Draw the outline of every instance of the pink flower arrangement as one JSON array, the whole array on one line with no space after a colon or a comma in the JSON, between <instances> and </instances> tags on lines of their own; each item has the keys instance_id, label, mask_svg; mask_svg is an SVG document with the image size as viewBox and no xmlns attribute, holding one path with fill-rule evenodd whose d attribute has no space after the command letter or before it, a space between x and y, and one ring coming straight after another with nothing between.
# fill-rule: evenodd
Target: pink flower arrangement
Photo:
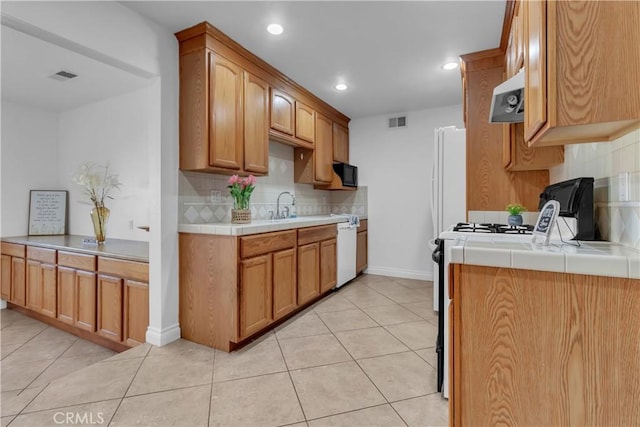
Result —
<instances>
[{"instance_id":1,"label":"pink flower arrangement","mask_svg":"<svg viewBox=\"0 0 640 427\"><path fill-rule=\"evenodd\" d=\"M237 175L234 175L229 178L227 187L230 191L230 193L234 200L234 209L249 209L249 203L252 192L255 188L256 180L255 176L249 175L248 177L242 178Z\"/></svg>"}]
</instances>

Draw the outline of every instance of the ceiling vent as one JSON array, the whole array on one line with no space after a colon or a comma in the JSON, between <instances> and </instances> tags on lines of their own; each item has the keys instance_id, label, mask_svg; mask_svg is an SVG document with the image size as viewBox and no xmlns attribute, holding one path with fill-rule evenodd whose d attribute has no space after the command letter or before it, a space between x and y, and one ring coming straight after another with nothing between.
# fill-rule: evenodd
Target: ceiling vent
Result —
<instances>
[{"instance_id":1,"label":"ceiling vent","mask_svg":"<svg viewBox=\"0 0 640 427\"><path fill-rule=\"evenodd\" d=\"M78 76L77 75L73 73L66 71L62 70L50 76L49 77L49 78L60 81L66 81L74 78Z\"/></svg>"},{"instance_id":2,"label":"ceiling vent","mask_svg":"<svg viewBox=\"0 0 640 427\"><path fill-rule=\"evenodd\" d=\"M402 128L407 127L407 119L406 115L402 115L404 116L390 117L388 120L388 128Z\"/></svg>"}]
</instances>

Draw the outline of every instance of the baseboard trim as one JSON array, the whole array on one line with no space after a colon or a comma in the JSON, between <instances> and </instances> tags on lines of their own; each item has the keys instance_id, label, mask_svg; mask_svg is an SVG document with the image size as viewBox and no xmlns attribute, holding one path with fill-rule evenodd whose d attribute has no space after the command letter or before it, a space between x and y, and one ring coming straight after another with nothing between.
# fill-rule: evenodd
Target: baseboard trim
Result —
<instances>
[{"instance_id":1,"label":"baseboard trim","mask_svg":"<svg viewBox=\"0 0 640 427\"><path fill-rule=\"evenodd\" d=\"M163 330L160 330L156 328L148 327L146 333L146 342L156 346L163 346L180 339L181 335L180 326L176 324L172 326Z\"/></svg>"},{"instance_id":2,"label":"baseboard trim","mask_svg":"<svg viewBox=\"0 0 640 427\"><path fill-rule=\"evenodd\" d=\"M369 266L365 271L366 274L379 275L393 277L422 280L433 281L433 273L431 272L398 269L385 267L375 267Z\"/></svg>"}]
</instances>

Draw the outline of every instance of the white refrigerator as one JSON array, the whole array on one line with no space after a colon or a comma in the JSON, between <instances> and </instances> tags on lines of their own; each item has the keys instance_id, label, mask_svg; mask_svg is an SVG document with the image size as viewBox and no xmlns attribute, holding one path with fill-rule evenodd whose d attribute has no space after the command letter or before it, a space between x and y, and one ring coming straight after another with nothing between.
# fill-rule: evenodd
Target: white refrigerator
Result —
<instances>
[{"instance_id":1,"label":"white refrigerator","mask_svg":"<svg viewBox=\"0 0 640 427\"><path fill-rule=\"evenodd\" d=\"M435 240L439 235L453 224L466 221L466 133L464 129L458 129L453 126L434 129L434 151L432 173L432 198L431 202L434 240L431 241L432 249L435 249ZM433 280L434 310L438 312L438 297L439 281L438 272L434 268Z\"/></svg>"}]
</instances>

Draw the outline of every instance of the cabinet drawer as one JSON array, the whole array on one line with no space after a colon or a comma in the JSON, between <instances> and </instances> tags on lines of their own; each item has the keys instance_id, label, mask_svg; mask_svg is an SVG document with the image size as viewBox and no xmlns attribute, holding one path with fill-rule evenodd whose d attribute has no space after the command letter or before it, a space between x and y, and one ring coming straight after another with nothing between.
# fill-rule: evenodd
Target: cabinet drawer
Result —
<instances>
[{"instance_id":1,"label":"cabinet drawer","mask_svg":"<svg viewBox=\"0 0 640 427\"><path fill-rule=\"evenodd\" d=\"M329 239L337 237L337 224L330 224L330 225L302 228L298 230L298 245L304 245L310 243Z\"/></svg>"},{"instance_id":2,"label":"cabinet drawer","mask_svg":"<svg viewBox=\"0 0 640 427\"><path fill-rule=\"evenodd\" d=\"M94 255L81 254L62 251L58 251L58 265L63 266L89 271L96 271L96 256Z\"/></svg>"},{"instance_id":3,"label":"cabinet drawer","mask_svg":"<svg viewBox=\"0 0 640 427\"><path fill-rule=\"evenodd\" d=\"M368 229L368 222L366 219L360 221L360 225L358 229L357 230L358 232L367 231Z\"/></svg>"},{"instance_id":4,"label":"cabinet drawer","mask_svg":"<svg viewBox=\"0 0 640 427\"><path fill-rule=\"evenodd\" d=\"M11 243L3 242L1 244L1 250L2 254L18 257L24 258L26 252L25 245Z\"/></svg>"},{"instance_id":5,"label":"cabinet drawer","mask_svg":"<svg viewBox=\"0 0 640 427\"><path fill-rule=\"evenodd\" d=\"M247 258L283 249L294 247L296 243L296 233L295 229L290 231L269 233L245 237L240 237L240 254L241 258Z\"/></svg>"},{"instance_id":6,"label":"cabinet drawer","mask_svg":"<svg viewBox=\"0 0 640 427\"><path fill-rule=\"evenodd\" d=\"M116 276L145 282L149 282L149 272L148 263L131 261L109 258L100 256L98 259L98 270L100 273L104 273Z\"/></svg>"},{"instance_id":7,"label":"cabinet drawer","mask_svg":"<svg viewBox=\"0 0 640 427\"><path fill-rule=\"evenodd\" d=\"M39 248L37 247L27 246L27 258L33 260L43 262L43 263L54 264L56 263L56 250L52 249Z\"/></svg>"}]
</instances>

